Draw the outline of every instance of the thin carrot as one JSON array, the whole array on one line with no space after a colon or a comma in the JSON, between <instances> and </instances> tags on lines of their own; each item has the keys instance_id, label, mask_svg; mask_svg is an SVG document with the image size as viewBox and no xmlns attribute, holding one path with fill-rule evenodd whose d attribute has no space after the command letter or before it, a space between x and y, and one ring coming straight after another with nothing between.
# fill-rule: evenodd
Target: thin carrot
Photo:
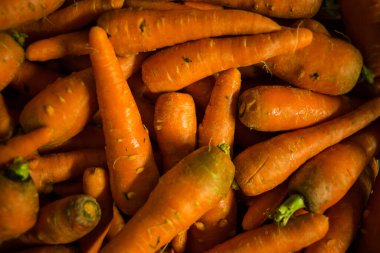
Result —
<instances>
[{"instance_id":1,"label":"thin carrot","mask_svg":"<svg viewBox=\"0 0 380 253\"><path fill-rule=\"evenodd\" d=\"M123 7L135 8L142 9L161 10L174 10L193 9L182 4L172 2L164 1L157 1L151 2L153 1L135 0L125 0L124 3Z\"/></svg>"},{"instance_id":2,"label":"thin carrot","mask_svg":"<svg viewBox=\"0 0 380 253\"><path fill-rule=\"evenodd\" d=\"M20 158L16 158L13 163L6 168L0 171L0 192L1 190L0 201L1 205L0 212L0 244L4 241L18 237L32 227L36 222L39 209L39 200L37 191L29 175L28 168L28 164Z\"/></svg>"},{"instance_id":3,"label":"thin carrot","mask_svg":"<svg viewBox=\"0 0 380 253\"><path fill-rule=\"evenodd\" d=\"M292 30L288 29L269 33L246 36L242 36L219 38L209 38L185 43L165 49L147 58L142 65L142 74L143 80L151 92L175 91L185 87L196 81L226 69L243 66L252 65L277 55L291 52L308 45L312 39L312 34L309 30L302 28Z\"/></svg>"},{"instance_id":4,"label":"thin carrot","mask_svg":"<svg viewBox=\"0 0 380 253\"><path fill-rule=\"evenodd\" d=\"M163 171L167 171L170 169L183 158L192 152L196 148L197 128L197 122L195 106L193 98L188 94L175 92L161 94L155 103L154 122L154 127L158 143L162 158L163 167Z\"/></svg>"},{"instance_id":5,"label":"thin carrot","mask_svg":"<svg viewBox=\"0 0 380 253\"><path fill-rule=\"evenodd\" d=\"M151 51L160 48L192 40L214 36L229 35L255 34L280 30L280 26L270 19L255 13L239 10L210 10L206 11L200 10L174 10L170 11L148 10L135 10L123 9L108 12L102 15L98 20L98 25L105 29L108 34L117 54L120 55L145 51ZM124 39L126 34L131 38L128 42ZM195 27L203 27L199 30Z\"/></svg>"},{"instance_id":6,"label":"thin carrot","mask_svg":"<svg viewBox=\"0 0 380 253\"><path fill-rule=\"evenodd\" d=\"M183 5L196 9L205 10L222 9L223 9L223 6L215 4L214 4L203 2L188 1L184 1L183 4Z\"/></svg>"},{"instance_id":7,"label":"thin carrot","mask_svg":"<svg viewBox=\"0 0 380 253\"><path fill-rule=\"evenodd\" d=\"M35 1L27 0L29 1L19 0L2 0L0 3L0 30L7 30L26 23L37 20L53 12L61 6L64 2L64 0L39 0Z\"/></svg>"},{"instance_id":8,"label":"thin carrot","mask_svg":"<svg viewBox=\"0 0 380 253\"><path fill-rule=\"evenodd\" d=\"M4 97L1 93L0 96L0 141L3 141L8 139L12 136L14 129L14 120L8 109L8 107L5 100L4 101Z\"/></svg>"},{"instance_id":9,"label":"thin carrot","mask_svg":"<svg viewBox=\"0 0 380 253\"><path fill-rule=\"evenodd\" d=\"M4 89L12 80L16 74L21 65L24 60L24 50L8 33L4 32L0 32L0 72L2 73L0 77L0 91Z\"/></svg>"},{"instance_id":10,"label":"thin carrot","mask_svg":"<svg viewBox=\"0 0 380 253\"><path fill-rule=\"evenodd\" d=\"M36 154L36 151L45 144L50 141L52 134L52 130L47 127L42 127L25 134L15 136L10 139L4 144L0 145L0 166L4 165L12 160L17 157L23 157L27 159Z\"/></svg>"},{"instance_id":11,"label":"thin carrot","mask_svg":"<svg viewBox=\"0 0 380 253\"><path fill-rule=\"evenodd\" d=\"M276 221L284 225L295 210L305 207L308 211L316 213L324 213L327 209L335 204L348 192L370 160L380 149L380 123L377 122L363 129L346 139L325 149L306 162L294 173L290 176L288 187L290 195L286 201L277 209L273 216Z\"/></svg>"},{"instance_id":12,"label":"thin carrot","mask_svg":"<svg viewBox=\"0 0 380 253\"><path fill-rule=\"evenodd\" d=\"M357 104L353 98L346 96L331 96L318 93L309 90L282 85L261 86L261 85L245 90L239 97L239 120L248 127L260 131L279 131L292 130L318 124L348 112L355 108Z\"/></svg>"},{"instance_id":13,"label":"thin carrot","mask_svg":"<svg viewBox=\"0 0 380 253\"><path fill-rule=\"evenodd\" d=\"M288 222L287 226L279 226L275 223L268 224L255 229L244 232L237 235L231 239L224 242L205 252L208 253L233 253L264 252L293 252L301 249L321 239L327 233L329 225L328 218L320 214L307 214L298 216Z\"/></svg>"},{"instance_id":14,"label":"thin carrot","mask_svg":"<svg viewBox=\"0 0 380 253\"><path fill-rule=\"evenodd\" d=\"M49 245L32 247L28 249L22 250L13 253L78 253L79 248L75 245L73 245L67 244L69 245L64 244L66 245Z\"/></svg>"},{"instance_id":15,"label":"thin carrot","mask_svg":"<svg viewBox=\"0 0 380 253\"><path fill-rule=\"evenodd\" d=\"M273 188L277 185L284 181L300 166L306 161L328 147L333 145L363 128L380 116L380 98L375 98L364 103L353 111L331 120L312 127L305 128L278 135L266 141L254 145L246 149L237 155L234 161L236 168L236 175L235 179L243 193L247 195L257 195Z\"/></svg>"},{"instance_id":16,"label":"thin carrot","mask_svg":"<svg viewBox=\"0 0 380 253\"><path fill-rule=\"evenodd\" d=\"M123 217L118 209L114 204L113 207L113 216L108 232L106 236L107 240L112 240L121 230L124 226L125 225L125 221Z\"/></svg>"},{"instance_id":17,"label":"thin carrot","mask_svg":"<svg viewBox=\"0 0 380 253\"><path fill-rule=\"evenodd\" d=\"M214 89L215 82L216 80L214 76L208 76L187 86L183 89L183 91L191 95L193 98L196 105L201 111L205 110L209 102L211 95L213 87Z\"/></svg>"},{"instance_id":18,"label":"thin carrot","mask_svg":"<svg viewBox=\"0 0 380 253\"><path fill-rule=\"evenodd\" d=\"M96 89L99 107L100 112L103 124L103 130L105 139L108 168L110 172L111 191L116 204L122 211L128 214L133 214L141 207L146 200L150 192L158 181L159 173L153 155L151 144L148 134L142 123L140 114L117 59L112 46L105 31L99 27L93 27L90 31L89 38L90 44L94 51L90 54L94 75L96 82Z\"/></svg>"}]
</instances>

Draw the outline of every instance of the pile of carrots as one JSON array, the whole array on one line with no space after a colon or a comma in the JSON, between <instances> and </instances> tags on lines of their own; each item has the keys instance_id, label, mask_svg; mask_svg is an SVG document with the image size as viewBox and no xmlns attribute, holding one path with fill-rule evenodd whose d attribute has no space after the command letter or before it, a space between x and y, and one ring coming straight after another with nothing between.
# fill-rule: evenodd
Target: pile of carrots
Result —
<instances>
[{"instance_id":1,"label":"pile of carrots","mask_svg":"<svg viewBox=\"0 0 380 253\"><path fill-rule=\"evenodd\" d=\"M380 0L343 1L301 0L276 1L190 0L0 0L0 187L0 252L28 253L71 252L96 253L159 253L332 252L380 252L380 180L378 176L380 145Z\"/></svg>"}]
</instances>

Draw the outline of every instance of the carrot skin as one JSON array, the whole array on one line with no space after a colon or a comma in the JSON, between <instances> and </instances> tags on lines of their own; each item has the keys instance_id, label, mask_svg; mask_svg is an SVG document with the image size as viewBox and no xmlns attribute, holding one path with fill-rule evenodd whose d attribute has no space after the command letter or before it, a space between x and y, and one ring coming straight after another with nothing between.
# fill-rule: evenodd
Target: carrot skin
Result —
<instances>
[{"instance_id":1,"label":"carrot skin","mask_svg":"<svg viewBox=\"0 0 380 253\"><path fill-rule=\"evenodd\" d=\"M14 129L14 120L11 115L3 95L1 93L0 95L0 141L3 141L8 139L12 136Z\"/></svg>"},{"instance_id":2,"label":"carrot skin","mask_svg":"<svg viewBox=\"0 0 380 253\"><path fill-rule=\"evenodd\" d=\"M124 227L125 223L124 219L117 207L114 204L113 207L113 217L111 221L111 223L106 236L107 240L112 240L121 230Z\"/></svg>"},{"instance_id":3,"label":"carrot skin","mask_svg":"<svg viewBox=\"0 0 380 253\"><path fill-rule=\"evenodd\" d=\"M380 98L375 98L366 102L354 110L339 117L323 123L310 127L292 131L278 135L266 141L255 144L238 154L234 161L236 168L236 175L235 179L243 193L249 196L257 195L273 188L285 180L300 166L307 160L320 152L326 148L335 144L365 127L380 116Z\"/></svg>"},{"instance_id":4,"label":"carrot skin","mask_svg":"<svg viewBox=\"0 0 380 253\"><path fill-rule=\"evenodd\" d=\"M302 28L296 30L289 29L273 32L248 36L242 36L219 38L209 38L188 42L165 49L147 58L142 65L142 77L149 90L153 92L158 92L173 91L181 89L201 79L227 69L237 67L252 65L260 62L277 55L293 51L306 46L311 42L313 35L309 30Z\"/></svg>"}]
</instances>

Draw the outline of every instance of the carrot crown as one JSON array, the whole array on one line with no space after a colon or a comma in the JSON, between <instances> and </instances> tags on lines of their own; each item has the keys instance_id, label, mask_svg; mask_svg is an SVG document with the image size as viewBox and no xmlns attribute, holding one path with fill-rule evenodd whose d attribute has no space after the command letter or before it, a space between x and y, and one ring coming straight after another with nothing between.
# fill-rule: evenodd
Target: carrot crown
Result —
<instances>
[{"instance_id":1,"label":"carrot crown","mask_svg":"<svg viewBox=\"0 0 380 253\"><path fill-rule=\"evenodd\" d=\"M230 145L225 143L222 143L216 146L225 153L225 154L230 155Z\"/></svg>"},{"instance_id":2,"label":"carrot crown","mask_svg":"<svg viewBox=\"0 0 380 253\"><path fill-rule=\"evenodd\" d=\"M271 218L273 218L275 222L282 226L286 225L288 221L296 211L306 207L304 199L300 194L293 194L289 196L289 197L271 216Z\"/></svg>"},{"instance_id":3,"label":"carrot crown","mask_svg":"<svg viewBox=\"0 0 380 253\"><path fill-rule=\"evenodd\" d=\"M16 157L13 162L10 166L6 168L4 172L6 177L14 181L23 182L28 181L30 177L29 176L29 163L20 157Z\"/></svg>"}]
</instances>

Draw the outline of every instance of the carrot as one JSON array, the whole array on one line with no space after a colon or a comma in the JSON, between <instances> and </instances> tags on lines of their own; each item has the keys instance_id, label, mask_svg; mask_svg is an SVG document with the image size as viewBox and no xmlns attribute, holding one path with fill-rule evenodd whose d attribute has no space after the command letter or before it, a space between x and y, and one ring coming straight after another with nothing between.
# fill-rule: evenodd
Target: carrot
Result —
<instances>
[{"instance_id":1,"label":"carrot","mask_svg":"<svg viewBox=\"0 0 380 253\"><path fill-rule=\"evenodd\" d=\"M119 234L103 247L102 253L113 252L132 252L136 253L143 252L154 252L170 241L180 232L187 228L218 203L218 201L226 195L230 188L234 174L234 167L228 155L219 148L210 146L199 148L188 155L162 176L146 202L126 224Z\"/></svg>"},{"instance_id":2,"label":"carrot","mask_svg":"<svg viewBox=\"0 0 380 253\"><path fill-rule=\"evenodd\" d=\"M85 149L81 150L77 150L68 152L50 154L36 157L36 158L29 160L30 174L39 192L44 192L46 193L51 191L51 184L61 182L82 176L84 169L96 166L106 166L106 157L103 149Z\"/></svg>"},{"instance_id":3,"label":"carrot","mask_svg":"<svg viewBox=\"0 0 380 253\"><path fill-rule=\"evenodd\" d=\"M114 204L113 207L113 217L111 221L111 223L106 236L107 240L112 240L121 230L124 227L125 223L124 219L117 207Z\"/></svg>"},{"instance_id":4,"label":"carrot","mask_svg":"<svg viewBox=\"0 0 380 253\"><path fill-rule=\"evenodd\" d=\"M339 95L348 93L354 87L358 80L363 64L362 56L359 50L350 43L341 39L335 38L320 32L313 32L313 41L307 46L295 52L274 57L264 62L266 66L272 74L290 83L295 86L330 95ZM297 25L301 25L304 23L297 23ZM309 25L308 29L312 29Z\"/></svg>"},{"instance_id":5,"label":"carrot","mask_svg":"<svg viewBox=\"0 0 380 253\"><path fill-rule=\"evenodd\" d=\"M206 10L223 9L223 6L218 5L216 4L212 4L204 2L186 1L184 1L183 4L184 5L195 9Z\"/></svg>"},{"instance_id":6,"label":"carrot","mask_svg":"<svg viewBox=\"0 0 380 253\"><path fill-rule=\"evenodd\" d=\"M175 236L171 242L172 251L169 252L171 253L185 253L186 251L187 235L187 230L188 232L187 228L186 230L180 232Z\"/></svg>"},{"instance_id":7,"label":"carrot","mask_svg":"<svg viewBox=\"0 0 380 253\"><path fill-rule=\"evenodd\" d=\"M14 129L14 121L8 109L8 107L5 100L4 101L4 97L1 93L0 96L0 141L6 140L10 138L12 136Z\"/></svg>"},{"instance_id":8,"label":"carrot","mask_svg":"<svg viewBox=\"0 0 380 253\"><path fill-rule=\"evenodd\" d=\"M150 192L158 181L159 173L153 155L151 144L148 134L142 123L140 114L117 59L112 46L105 31L99 27L93 27L90 31L89 38L90 46L95 50L90 54L96 85L96 89L100 112L103 124L103 129L106 146L106 153L108 168L110 172L111 191L116 204L122 211L128 214L134 214L138 208L140 208L146 200Z\"/></svg>"},{"instance_id":9,"label":"carrot","mask_svg":"<svg viewBox=\"0 0 380 253\"><path fill-rule=\"evenodd\" d=\"M248 200L248 208L243 217L242 222L242 228L245 230L249 230L257 228L265 222L282 202L285 198L288 192L287 187L287 181L285 181L271 190L270 190L252 198L252 199Z\"/></svg>"},{"instance_id":10,"label":"carrot","mask_svg":"<svg viewBox=\"0 0 380 253\"><path fill-rule=\"evenodd\" d=\"M0 189L1 193L0 198L1 207L0 210L0 244L4 241L20 236L34 225L37 219L37 215L39 208L39 200L37 191L29 175L28 168L28 164L20 158L16 158L13 163L6 168L0 171Z\"/></svg>"},{"instance_id":11,"label":"carrot","mask_svg":"<svg viewBox=\"0 0 380 253\"><path fill-rule=\"evenodd\" d=\"M29 158L35 155L36 151L42 146L50 140L52 135L52 130L46 127L42 127L28 133L15 136L7 140L5 144L0 145L0 167L5 164L9 162L15 158L21 156L19 157Z\"/></svg>"},{"instance_id":12,"label":"carrot","mask_svg":"<svg viewBox=\"0 0 380 253\"><path fill-rule=\"evenodd\" d=\"M281 29L279 25L270 19L255 13L239 10L210 10L206 11L200 10L174 10L170 11L150 10L135 10L124 9L107 12L98 19L98 25L103 28L110 36L110 40L118 55L146 51L151 51L160 48L192 40L214 36L229 35L254 34L279 30ZM127 42L125 39L126 34L131 39ZM195 27L203 27L199 30Z\"/></svg>"},{"instance_id":13,"label":"carrot","mask_svg":"<svg viewBox=\"0 0 380 253\"><path fill-rule=\"evenodd\" d=\"M2 73L0 77L0 91L2 90L12 81L24 59L24 50L8 33L4 32L0 32L0 72Z\"/></svg>"},{"instance_id":14,"label":"carrot","mask_svg":"<svg viewBox=\"0 0 380 253\"><path fill-rule=\"evenodd\" d=\"M191 0L198 2L203 2L221 5L232 8L244 9L256 12L266 16L279 18L283 18L292 19L301 18L312 17L317 14L322 4L322 0L311 0L303 1L299 0L283 1L269 0L265 1L245 0Z\"/></svg>"},{"instance_id":15,"label":"carrot","mask_svg":"<svg viewBox=\"0 0 380 253\"><path fill-rule=\"evenodd\" d=\"M81 181L75 180L67 180L59 183L55 183L55 184L51 186L53 187L52 192L57 195L61 197L66 197L72 195L79 194L83 194L83 184Z\"/></svg>"},{"instance_id":16,"label":"carrot","mask_svg":"<svg viewBox=\"0 0 380 253\"><path fill-rule=\"evenodd\" d=\"M100 219L101 211L99 205L95 199L87 195L79 194L81 195L74 195L56 200L40 208L36 224L29 230L17 239L20 243L20 245L62 244L71 243L83 237L96 227Z\"/></svg>"},{"instance_id":17,"label":"carrot","mask_svg":"<svg viewBox=\"0 0 380 253\"><path fill-rule=\"evenodd\" d=\"M112 197L109 186L109 180L107 170L98 166L93 168L88 168L84 171L83 176L83 189L84 193L95 198L99 204L101 208L101 217L99 223L95 229L85 236L79 240L81 251L83 253L95 253L99 252L111 224L111 221L113 217L113 202Z\"/></svg>"},{"instance_id":18,"label":"carrot","mask_svg":"<svg viewBox=\"0 0 380 253\"><path fill-rule=\"evenodd\" d=\"M255 229L243 232L229 240L228 240L205 252L214 253L220 252L227 253L237 252L241 253L256 252L293 252L301 249L319 240L327 233L329 225L328 218L320 214L307 214L298 216L288 222L287 226L279 226L275 223L268 224Z\"/></svg>"},{"instance_id":19,"label":"carrot","mask_svg":"<svg viewBox=\"0 0 380 253\"><path fill-rule=\"evenodd\" d=\"M165 49L147 58L142 65L142 74L143 80L151 92L156 92L173 91L181 89L194 82L201 79L227 69L236 67L252 65L265 60L276 55L290 52L308 45L312 39L312 33L306 29L301 28L292 30L284 30L276 32L246 36L241 36L221 38L209 38L185 43Z\"/></svg>"},{"instance_id":20,"label":"carrot","mask_svg":"<svg viewBox=\"0 0 380 253\"><path fill-rule=\"evenodd\" d=\"M175 92L161 94L155 103L154 122L154 127L159 147L161 153L164 171L168 171L183 158L192 152L196 147L197 120L195 106L193 98L188 94Z\"/></svg>"},{"instance_id":21,"label":"carrot","mask_svg":"<svg viewBox=\"0 0 380 253\"><path fill-rule=\"evenodd\" d=\"M320 22L315 19L307 18L303 18L305 19L301 19L297 20L294 22L292 24L293 27L303 27L311 30L311 31L324 34L328 36L332 36L331 35L327 28Z\"/></svg>"},{"instance_id":22,"label":"carrot","mask_svg":"<svg viewBox=\"0 0 380 253\"><path fill-rule=\"evenodd\" d=\"M37 20L53 12L61 6L64 2L64 0L31 0L25 1L21 0L2 0L0 3L0 30L7 30L26 23Z\"/></svg>"},{"instance_id":23,"label":"carrot","mask_svg":"<svg viewBox=\"0 0 380 253\"><path fill-rule=\"evenodd\" d=\"M124 0L83 0L81 1L76 1L70 5L64 8L62 8L48 15L44 18L15 28L18 32L26 33L31 41L58 35L59 34L71 32L82 28L94 21L103 13L113 9L121 8L123 4Z\"/></svg>"},{"instance_id":24,"label":"carrot","mask_svg":"<svg viewBox=\"0 0 380 253\"><path fill-rule=\"evenodd\" d=\"M149 136L152 140L157 140L157 137L154 128L154 117L155 105L143 97L133 94L139 112L141 116L141 119L144 125L144 126L148 132Z\"/></svg>"},{"instance_id":25,"label":"carrot","mask_svg":"<svg viewBox=\"0 0 380 253\"><path fill-rule=\"evenodd\" d=\"M284 225L295 210L306 207L308 211L316 213L322 213L335 204L348 192L372 157L380 151L380 134L379 129L380 125L378 121L376 124L372 124L346 139L334 145L327 148L316 155L306 162L294 173L290 176L288 187L290 194L289 198L277 209L273 216L274 220Z\"/></svg>"},{"instance_id":26,"label":"carrot","mask_svg":"<svg viewBox=\"0 0 380 253\"><path fill-rule=\"evenodd\" d=\"M348 193L338 202L324 213L329 219L329 229L325 237L306 248L304 252L306 253L329 252L347 252L353 241L360 227L361 216L372 188L377 173L378 168L372 168L368 165L363 171L358 179Z\"/></svg>"},{"instance_id":27,"label":"carrot","mask_svg":"<svg viewBox=\"0 0 380 253\"><path fill-rule=\"evenodd\" d=\"M236 168L236 173L235 180L244 194L249 195L257 195L273 188L285 180L300 166L307 160L328 147L333 145L363 128L380 116L380 98L375 98L364 103L353 111L331 120L311 127L296 130L278 135L266 141L258 143L246 149L237 155L234 161Z\"/></svg>"},{"instance_id":28,"label":"carrot","mask_svg":"<svg viewBox=\"0 0 380 253\"><path fill-rule=\"evenodd\" d=\"M23 250L21 250L13 253L78 253L78 247L77 247L74 245L46 245L42 246L38 246Z\"/></svg>"},{"instance_id":29,"label":"carrot","mask_svg":"<svg viewBox=\"0 0 380 253\"><path fill-rule=\"evenodd\" d=\"M211 95L213 87L214 89L215 82L216 80L214 76L208 76L189 85L184 88L183 91L191 95L193 98L196 105L201 111L205 110L209 102Z\"/></svg>"},{"instance_id":30,"label":"carrot","mask_svg":"<svg viewBox=\"0 0 380 253\"><path fill-rule=\"evenodd\" d=\"M355 100L347 96L333 96L317 93L309 90L282 85L266 86L259 85L244 91L239 97L239 120L247 127L260 131L280 131L291 130L311 126L334 118L348 112L357 106Z\"/></svg>"},{"instance_id":31,"label":"carrot","mask_svg":"<svg viewBox=\"0 0 380 253\"><path fill-rule=\"evenodd\" d=\"M25 60L21 65L16 73L14 77L9 85L10 86L15 89L19 92L29 97L33 97L42 90L49 84L64 76L62 74L54 70L42 65ZM40 77L43 76L43 78Z\"/></svg>"},{"instance_id":32,"label":"carrot","mask_svg":"<svg viewBox=\"0 0 380 253\"><path fill-rule=\"evenodd\" d=\"M25 57L30 61L46 61L61 58L67 56L76 56L89 54L91 50L88 43L88 30L82 30L69 33L62 34L52 37L36 41L30 44L26 49L25 53Z\"/></svg>"},{"instance_id":33,"label":"carrot","mask_svg":"<svg viewBox=\"0 0 380 253\"><path fill-rule=\"evenodd\" d=\"M136 8L141 9L160 10L174 10L193 9L190 7L188 7L182 4L172 2L164 1L157 1L151 2L153 1L135 0L125 0L124 3L123 7Z\"/></svg>"}]
</instances>

